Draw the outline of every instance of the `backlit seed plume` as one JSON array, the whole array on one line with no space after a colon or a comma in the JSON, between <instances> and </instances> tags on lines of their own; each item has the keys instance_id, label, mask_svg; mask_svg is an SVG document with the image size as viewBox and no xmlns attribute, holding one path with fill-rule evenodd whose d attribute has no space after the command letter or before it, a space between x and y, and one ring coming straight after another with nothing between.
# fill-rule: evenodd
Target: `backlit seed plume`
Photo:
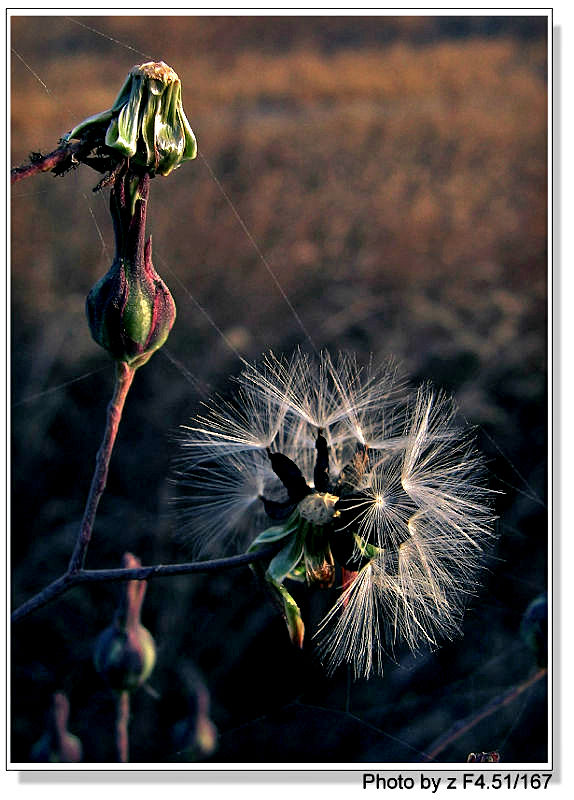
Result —
<instances>
[{"instance_id":1,"label":"backlit seed plume","mask_svg":"<svg viewBox=\"0 0 574 800\"><path fill-rule=\"evenodd\" d=\"M339 586L338 598L314 634L319 653L329 672L348 662L358 678L382 672L385 655L403 643L414 650L424 646L432 647L461 633L463 611L477 591L486 556L493 539L493 517L482 462L468 431L457 423L454 401L427 385L411 392L393 364L362 367L349 355L311 357L298 352L289 359L268 354L260 365L247 365L237 380L232 400L215 399L183 430L178 468L184 533L198 552L219 553L232 542L253 551L275 542L278 551L260 571L286 622L292 643L303 646L304 626L300 611L284 582L305 580L322 588Z\"/></svg>"}]
</instances>

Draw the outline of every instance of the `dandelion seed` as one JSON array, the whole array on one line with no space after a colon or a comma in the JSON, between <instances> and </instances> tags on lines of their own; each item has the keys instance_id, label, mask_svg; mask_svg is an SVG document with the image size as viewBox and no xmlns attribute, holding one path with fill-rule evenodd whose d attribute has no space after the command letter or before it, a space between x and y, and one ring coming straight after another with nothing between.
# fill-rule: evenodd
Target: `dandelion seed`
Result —
<instances>
[{"instance_id":1,"label":"dandelion seed","mask_svg":"<svg viewBox=\"0 0 574 800\"><path fill-rule=\"evenodd\" d=\"M477 592L488 549L494 538L490 494L484 484L484 469L469 432L456 423L456 407L450 398L426 385L412 394L392 363L361 368L353 357L341 353L335 360L325 352L317 360L298 352L288 360L269 353L260 365L248 365L237 380L235 397L231 401L216 399L183 431L179 478L182 489L183 528L199 552L215 551L235 542L254 551L275 541L278 550L265 567L257 566L285 619L292 642L302 647L305 628L297 605L284 584L292 580L327 588L338 582L344 588L314 635L320 657L330 673L342 664L350 664L356 678L382 672L385 657L403 642L414 651L460 635L463 614L470 598Z\"/></svg>"},{"instance_id":2,"label":"dandelion seed","mask_svg":"<svg viewBox=\"0 0 574 800\"><path fill-rule=\"evenodd\" d=\"M237 543L242 547L253 535L254 531L261 530L266 526L268 517L260 497L265 496L271 502L280 502L285 499L284 492L276 485L276 478L264 453L253 449L234 453L232 449L214 451L208 443L201 455L192 456L192 466L187 466L188 458L184 456L185 470L177 470L177 482L185 493L175 504L181 509L180 539L185 540L193 536L192 549L197 554L217 554L221 549L222 542Z\"/></svg>"}]
</instances>

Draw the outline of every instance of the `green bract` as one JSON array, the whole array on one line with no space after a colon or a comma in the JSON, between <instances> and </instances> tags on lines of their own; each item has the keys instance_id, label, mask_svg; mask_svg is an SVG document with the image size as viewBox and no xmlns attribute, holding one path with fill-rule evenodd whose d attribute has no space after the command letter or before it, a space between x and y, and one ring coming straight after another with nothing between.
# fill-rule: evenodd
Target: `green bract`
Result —
<instances>
[{"instance_id":1,"label":"green bract","mask_svg":"<svg viewBox=\"0 0 574 800\"><path fill-rule=\"evenodd\" d=\"M198 153L196 139L183 110L180 79L172 68L161 61L137 65L132 68L112 108L88 118L79 124L67 135L66 139L84 139L92 142L94 147L105 146L117 152L119 156L128 158L135 163L148 169L152 174L167 175L184 161L194 159Z\"/></svg>"},{"instance_id":2,"label":"green bract","mask_svg":"<svg viewBox=\"0 0 574 800\"><path fill-rule=\"evenodd\" d=\"M260 565L255 564L251 567L264 579L273 599L284 617L292 643L302 648L304 637L304 626L299 607L290 593L283 584L285 580L302 581L324 588L332 586L335 579L335 566L332 549L337 540L333 535L333 522L337 517L335 502L338 498L329 494L312 494L304 498L284 523L265 529L251 544L248 552L253 552L273 542L281 542L281 550L271 559L265 571ZM365 541L357 534L347 533L351 541L350 558L345 559L346 568L362 569L381 554L381 549ZM320 515L320 505L330 512L329 518Z\"/></svg>"}]
</instances>

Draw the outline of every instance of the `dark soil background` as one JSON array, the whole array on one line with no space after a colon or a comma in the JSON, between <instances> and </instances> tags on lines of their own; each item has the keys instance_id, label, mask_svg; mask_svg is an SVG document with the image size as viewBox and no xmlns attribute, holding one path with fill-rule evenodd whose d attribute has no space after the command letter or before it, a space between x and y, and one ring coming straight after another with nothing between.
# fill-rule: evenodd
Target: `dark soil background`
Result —
<instances>
[{"instance_id":1,"label":"dark soil background","mask_svg":"<svg viewBox=\"0 0 574 800\"><path fill-rule=\"evenodd\" d=\"M416 381L429 380L455 393L463 414L477 429L498 497L500 543L483 590L466 615L464 637L432 654L403 655L379 678L348 685L344 670L326 679L309 642L302 654L292 651L282 622L246 568L217 575L158 580L149 584L143 620L158 642L158 662L150 682L158 697L140 690L132 700L131 749L133 762L173 762L204 758L223 763L418 763L450 728L533 675L537 659L519 631L524 610L547 588L546 456L547 452L547 148L546 19L531 17L81 17L12 17L12 161L22 164L33 151L47 152L82 118L110 107L131 65L160 58L175 68L182 80L184 105L204 157L250 231L317 347L399 359ZM83 312L85 295L111 263L113 246L106 191L91 193L100 176L84 167L60 179L45 174L14 186L12 209L12 597L16 606L63 572L73 547L112 388L112 366L90 337ZM248 360L271 348L280 353L308 347L305 335L200 157L152 185L150 217L155 263L177 299L178 319L166 347L139 371L130 392L88 558L89 567L116 567L127 549L147 564L184 560L189 554L176 543L177 521L170 513L170 462L178 449L172 437L197 409L205 390L222 390L241 365L209 319ZM117 586L77 588L14 628L12 646L12 760L24 763L42 730L52 692L62 689L71 701L70 729L83 740L86 762L113 761L113 701L91 666L92 643L114 614ZM464 762L469 752L498 750L503 762L535 763L547 760L546 685L543 680L456 738L435 757L438 762ZM202 682L209 692L218 739L214 754L182 753L171 735ZM315 593L301 602L306 619L318 619L325 599Z\"/></svg>"}]
</instances>

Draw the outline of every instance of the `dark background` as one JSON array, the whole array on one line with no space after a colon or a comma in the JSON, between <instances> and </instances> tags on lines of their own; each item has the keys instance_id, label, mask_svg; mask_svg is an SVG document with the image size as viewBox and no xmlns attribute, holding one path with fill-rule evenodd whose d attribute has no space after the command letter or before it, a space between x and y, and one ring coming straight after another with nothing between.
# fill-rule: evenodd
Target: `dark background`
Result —
<instances>
[{"instance_id":1,"label":"dark background","mask_svg":"<svg viewBox=\"0 0 574 800\"><path fill-rule=\"evenodd\" d=\"M488 456L501 539L484 588L465 618L465 637L433 653L390 661L383 678L348 685L344 670L327 680L309 644L302 654L291 650L283 624L246 568L215 576L159 580L149 585L143 619L158 643L158 663L150 681L159 698L140 690L132 699L131 760L139 762L185 761L169 735L199 680L208 688L219 739L213 762L416 763L455 724L533 674L537 661L519 631L524 609L547 587L546 458L547 51L545 17L75 17L12 17L12 161L21 164L31 151L49 151L77 122L111 105L131 65L150 59L167 61L182 78L184 105L201 151L250 231L317 347L399 359L417 382L425 379L456 393L462 414L478 428L479 445ZM16 606L64 571L76 537L112 386L112 365L90 338L83 312L85 294L110 265L114 250L106 193L91 193L100 176L84 167L60 179L45 174L14 186L12 209L12 524L13 598ZM178 453L173 434L193 415L206 391L221 390L241 366L206 314L241 354L251 360L270 348L282 353L308 344L302 331L201 158L153 182L149 221L154 240L154 263L177 299L178 319L166 347L139 371L130 392L88 558L89 567L118 567L124 550L135 552L146 565L189 558L176 540L177 522L170 513L170 460ZM16 627L12 639L12 759L22 763L41 734L52 691L64 690L71 701L70 729L82 738L87 762L113 761L113 701L91 666L92 643L114 614L117 586L78 587ZM525 763L547 760L546 687L542 681L452 742L436 760L463 762L470 751L499 750L503 761ZM316 592L303 601L303 615L316 621L326 600Z\"/></svg>"}]
</instances>

